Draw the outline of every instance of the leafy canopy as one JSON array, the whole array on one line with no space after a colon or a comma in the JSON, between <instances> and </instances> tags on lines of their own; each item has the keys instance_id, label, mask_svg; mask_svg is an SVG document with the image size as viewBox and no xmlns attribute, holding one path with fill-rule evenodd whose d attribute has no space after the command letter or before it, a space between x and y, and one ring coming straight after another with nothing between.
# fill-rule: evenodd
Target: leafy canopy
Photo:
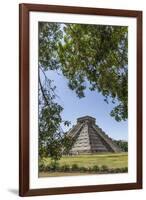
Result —
<instances>
[{"instance_id":1,"label":"leafy canopy","mask_svg":"<svg viewBox=\"0 0 146 200\"><path fill-rule=\"evenodd\" d=\"M39 156L41 157L45 157L49 155L53 161L57 162L55 161L59 160L62 155L62 143L63 137L62 139L63 132L61 129L60 124L63 123L67 126L69 125L69 122L62 119L61 114L63 107L56 102L56 100L57 96L55 92L56 86L53 85L53 80L48 79L46 72L48 69L52 70L57 69L59 65L58 58L56 53L57 47L57 41L60 41L61 36L62 38L62 33L59 28L61 27L58 24L54 23L40 23L39 30Z\"/></svg>"},{"instance_id":2,"label":"leafy canopy","mask_svg":"<svg viewBox=\"0 0 146 200\"><path fill-rule=\"evenodd\" d=\"M127 31L127 27L115 26L94 25L74 24L64 24L64 35L63 42L61 41L59 42L58 49L59 57L61 65L61 70L63 74L68 80L68 84L70 89L74 90L77 94L79 98L84 97L84 91L87 86L87 80L90 84L90 90L95 90L101 93L105 97L105 101L108 103L111 98L113 103L117 102L119 103L111 112L111 116L115 117L116 121L126 120L128 116L127 111L127 100L128 93L127 88L128 68L127 70L128 60L127 55L128 47L128 43L127 39L128 35Z\"/></svg>"}]
</instances>

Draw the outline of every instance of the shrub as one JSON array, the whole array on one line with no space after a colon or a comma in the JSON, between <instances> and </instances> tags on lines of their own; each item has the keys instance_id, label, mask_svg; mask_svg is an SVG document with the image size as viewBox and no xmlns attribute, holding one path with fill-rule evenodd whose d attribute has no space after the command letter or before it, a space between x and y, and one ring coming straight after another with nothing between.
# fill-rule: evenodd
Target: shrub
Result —
<instances>
[{"instance_id":1,"label":"shrub","mask_svg":"<svg viewBox=\"0 0 146 200\"><path fill-rule=\"evenodd\" d=\"M66 164L64 165L62 165L59 169L59 171L61 171L65 172L70 171L70 166Z\"/></svg>"},{"instance_id":2,"label":"shrub","mask_svg":"<svg viewBox=\"0 0 146 200\"><path fill-rule=\"evenodd\" d=\"M79 170L79 166L77 164L73 164L71 168L73 172L74 171L78 171Z\"/></svg>"},{"instance_id":3,"label":"shrub","mask_svg":"<svg viewBox=\"0 0 146 200\"><path fill-rule=\"evenodd\" d=\"M51 165L46 166L48 167L48 170L55 171L57 171L59 168L59 163L57 162L53 162L53 161L49 164Z\"/></svg>"},{"instance_id":4,"label":"shrub","mask_svg":"<svg viewBox=\"0 0 146 200\"><path fill-rule=\"evenodd\" d=\"M60 166L58 162L52 162L48 165L43 164L45 163L39 163L39 172L60 171L61 172L74 172L72 171L79 172L87 172L96 173L94 172L103 173L101 172L108 173L124 173L128 172L128 167L118 168L108 168L108 166L104 165L103 164L100 168L98 165L94 165L93 167L87 167L81 166L80 168L80 166L76 164L72 164L72 166L71 166L67 164Z\"/></svg>"},{"instance_id":5,"label":"shrub","mask_svg":"<svg viewBox=\"0 0 146 200\"><path fill-rule=\"evenodd\" d=\"M85 172L89 170L85 167L81 167L79 168L80 172Z\"/></svg>"},{"instance_id":6,"label":"shrub","mask_svg":"<svg viewBox=\"0 0 146 200\"><path fill-rule=\"evenodd\" d=\"M48 165L45 167L45 171L51 171L52 170L52 166Z\"/></svg>"},{"instance_id":7,"label":"shrub","mask_svg":"<svg viewBox=\"0 0 146 200\"><path fill-rule=\"evenodd\" d=\"M123 167L125 168L121 168L121 172L128 172L128 167Z\"/></svg>"},{"instance_id":8,"label":"shrub","mask_svg":"<svg viewBox=\"0 0 146 200\"><path fill-rule=\"evenodd\" d=\"M122 168L113 168L109 169L109 173L121 173L128 172L128 168L126 167Z\"/></svg>"},{"instance_id":9,"label":"shrub","mask_svg":"<svg viewBox=\"0 0 146 200\"><path fill-rule=\"evenodd\" d=\"M100 170L99 166L98 165L94 165L92 168L92 171L97 172L101 171Z\"/></svg>"},{"instance_id":10,"label":"shrub","mask_svg":"<svg viewBox=\"0 0 146 200\"><path fill-rule=\"evenodd\" d=\"M109 168L108 171L108 173L114 173L114 169L113 168Z\"/></svg>"},{"instance_id":11,"label":"shrub","mask_svg":"<svg viewBox=\"0 0 146 200\"><path fill-rule=\"evenodd\" d=\"M44 164L40 163L42 164L39 164L39 171L41 172L45 171L45 167Z\"/></svg>"},{"instance_id":12,"label":"shrub","mask_svg":"<svg viewBox=\"0 0 146 200\"><path fill-rule=\"evenodd\" d=\"M121 172L121 168L116 168L112 170L114 171L112 172L116 173L120 173Z\"/></svg>"},{"instance_id":13,"label":"shrub","mask_svg":"<svg viewBox=\"0 0 146 200\"><path fill-rule=\"evenodd\" d=\"M93 172L93 168L92 167L88 167L87 169L89 172Z\"/></svg>"},{"instance_id":14,"label":"shrub","mask_svg":"<svg viewBox=\"0 0 146 200\"><path fill-rule=\"evenodd\" d=\"M100 169L101 172L108 172L109 170L109 169L106 165L102 165Z\"/></svg>"}]
</instances>

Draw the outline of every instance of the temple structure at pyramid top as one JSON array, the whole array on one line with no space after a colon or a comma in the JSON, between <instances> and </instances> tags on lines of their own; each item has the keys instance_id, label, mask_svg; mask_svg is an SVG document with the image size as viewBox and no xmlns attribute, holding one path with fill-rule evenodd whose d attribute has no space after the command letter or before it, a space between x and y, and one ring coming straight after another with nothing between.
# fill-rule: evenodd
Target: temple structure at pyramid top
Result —
<instances>
[{"instance_id":1,"label":"temple structure at pyramid top","mask_svg":"<svg viewBox=\"0 0 146 200\"><path fill-rule=\"evenodd\" d=\"M102 152L121 152L121 150L109 136L100 128L96 124L96 119L92 117L88 116L84 116L77 119L77 124L72 127L68 132L67 134L70 139L72 140L72 144L68 153L73 155L76 154L82 154Z\"/></svg>"}]
</instances>

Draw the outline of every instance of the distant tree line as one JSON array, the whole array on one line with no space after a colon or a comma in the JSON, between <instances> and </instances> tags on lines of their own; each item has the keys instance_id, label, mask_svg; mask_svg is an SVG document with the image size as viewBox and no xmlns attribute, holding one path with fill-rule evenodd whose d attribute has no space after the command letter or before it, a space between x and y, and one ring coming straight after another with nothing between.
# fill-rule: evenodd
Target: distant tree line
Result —
<instances>
[{"instance_id":1,"label":"distant tree line","mask_svg":"<svg viewBox=\"0 0 146 200\"><path fill-rule=\"evenodd\" d=\"M120 147L123 152L128 152L128 142L127 141L119 140L114 140L115 143Z\"/></svg>"}]
</instances>

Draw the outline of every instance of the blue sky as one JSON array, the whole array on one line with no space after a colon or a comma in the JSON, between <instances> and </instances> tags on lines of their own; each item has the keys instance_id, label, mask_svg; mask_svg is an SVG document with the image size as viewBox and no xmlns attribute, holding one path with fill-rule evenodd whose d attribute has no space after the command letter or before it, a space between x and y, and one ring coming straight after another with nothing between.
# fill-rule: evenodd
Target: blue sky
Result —
<instances>
[{"instance_id":1,"label":"blue sky","mask_svg":"<svg viewBox=\"0 0 146 200\"><path fill-rule=\"evenodd\" d=\"M127 140L128 136L128 123L127 121L123 122L117 122L115 119L110 116L110 112L114 106L112 103L106 104L108 103L104 102L104 97L96 91L91 91L87 88L85 92L85 97L80 99L76 96L76 93L68 88L67 83L67 79L61 74L59 74L54 71L48 71L47 74L48 78L54 81L54 85L56 86L56 94L60 97L56 98L56 100L64 109L62 113L62 118L71 122L71 124L69 127L65 127L62 125L63 130L66 131L70 128L71 128L73 124L76 124L76 119L83 116L88 115L96 118L96 124L100 127L111 137L115 139L120 139Z\"/></svg>"}]
</instances>

